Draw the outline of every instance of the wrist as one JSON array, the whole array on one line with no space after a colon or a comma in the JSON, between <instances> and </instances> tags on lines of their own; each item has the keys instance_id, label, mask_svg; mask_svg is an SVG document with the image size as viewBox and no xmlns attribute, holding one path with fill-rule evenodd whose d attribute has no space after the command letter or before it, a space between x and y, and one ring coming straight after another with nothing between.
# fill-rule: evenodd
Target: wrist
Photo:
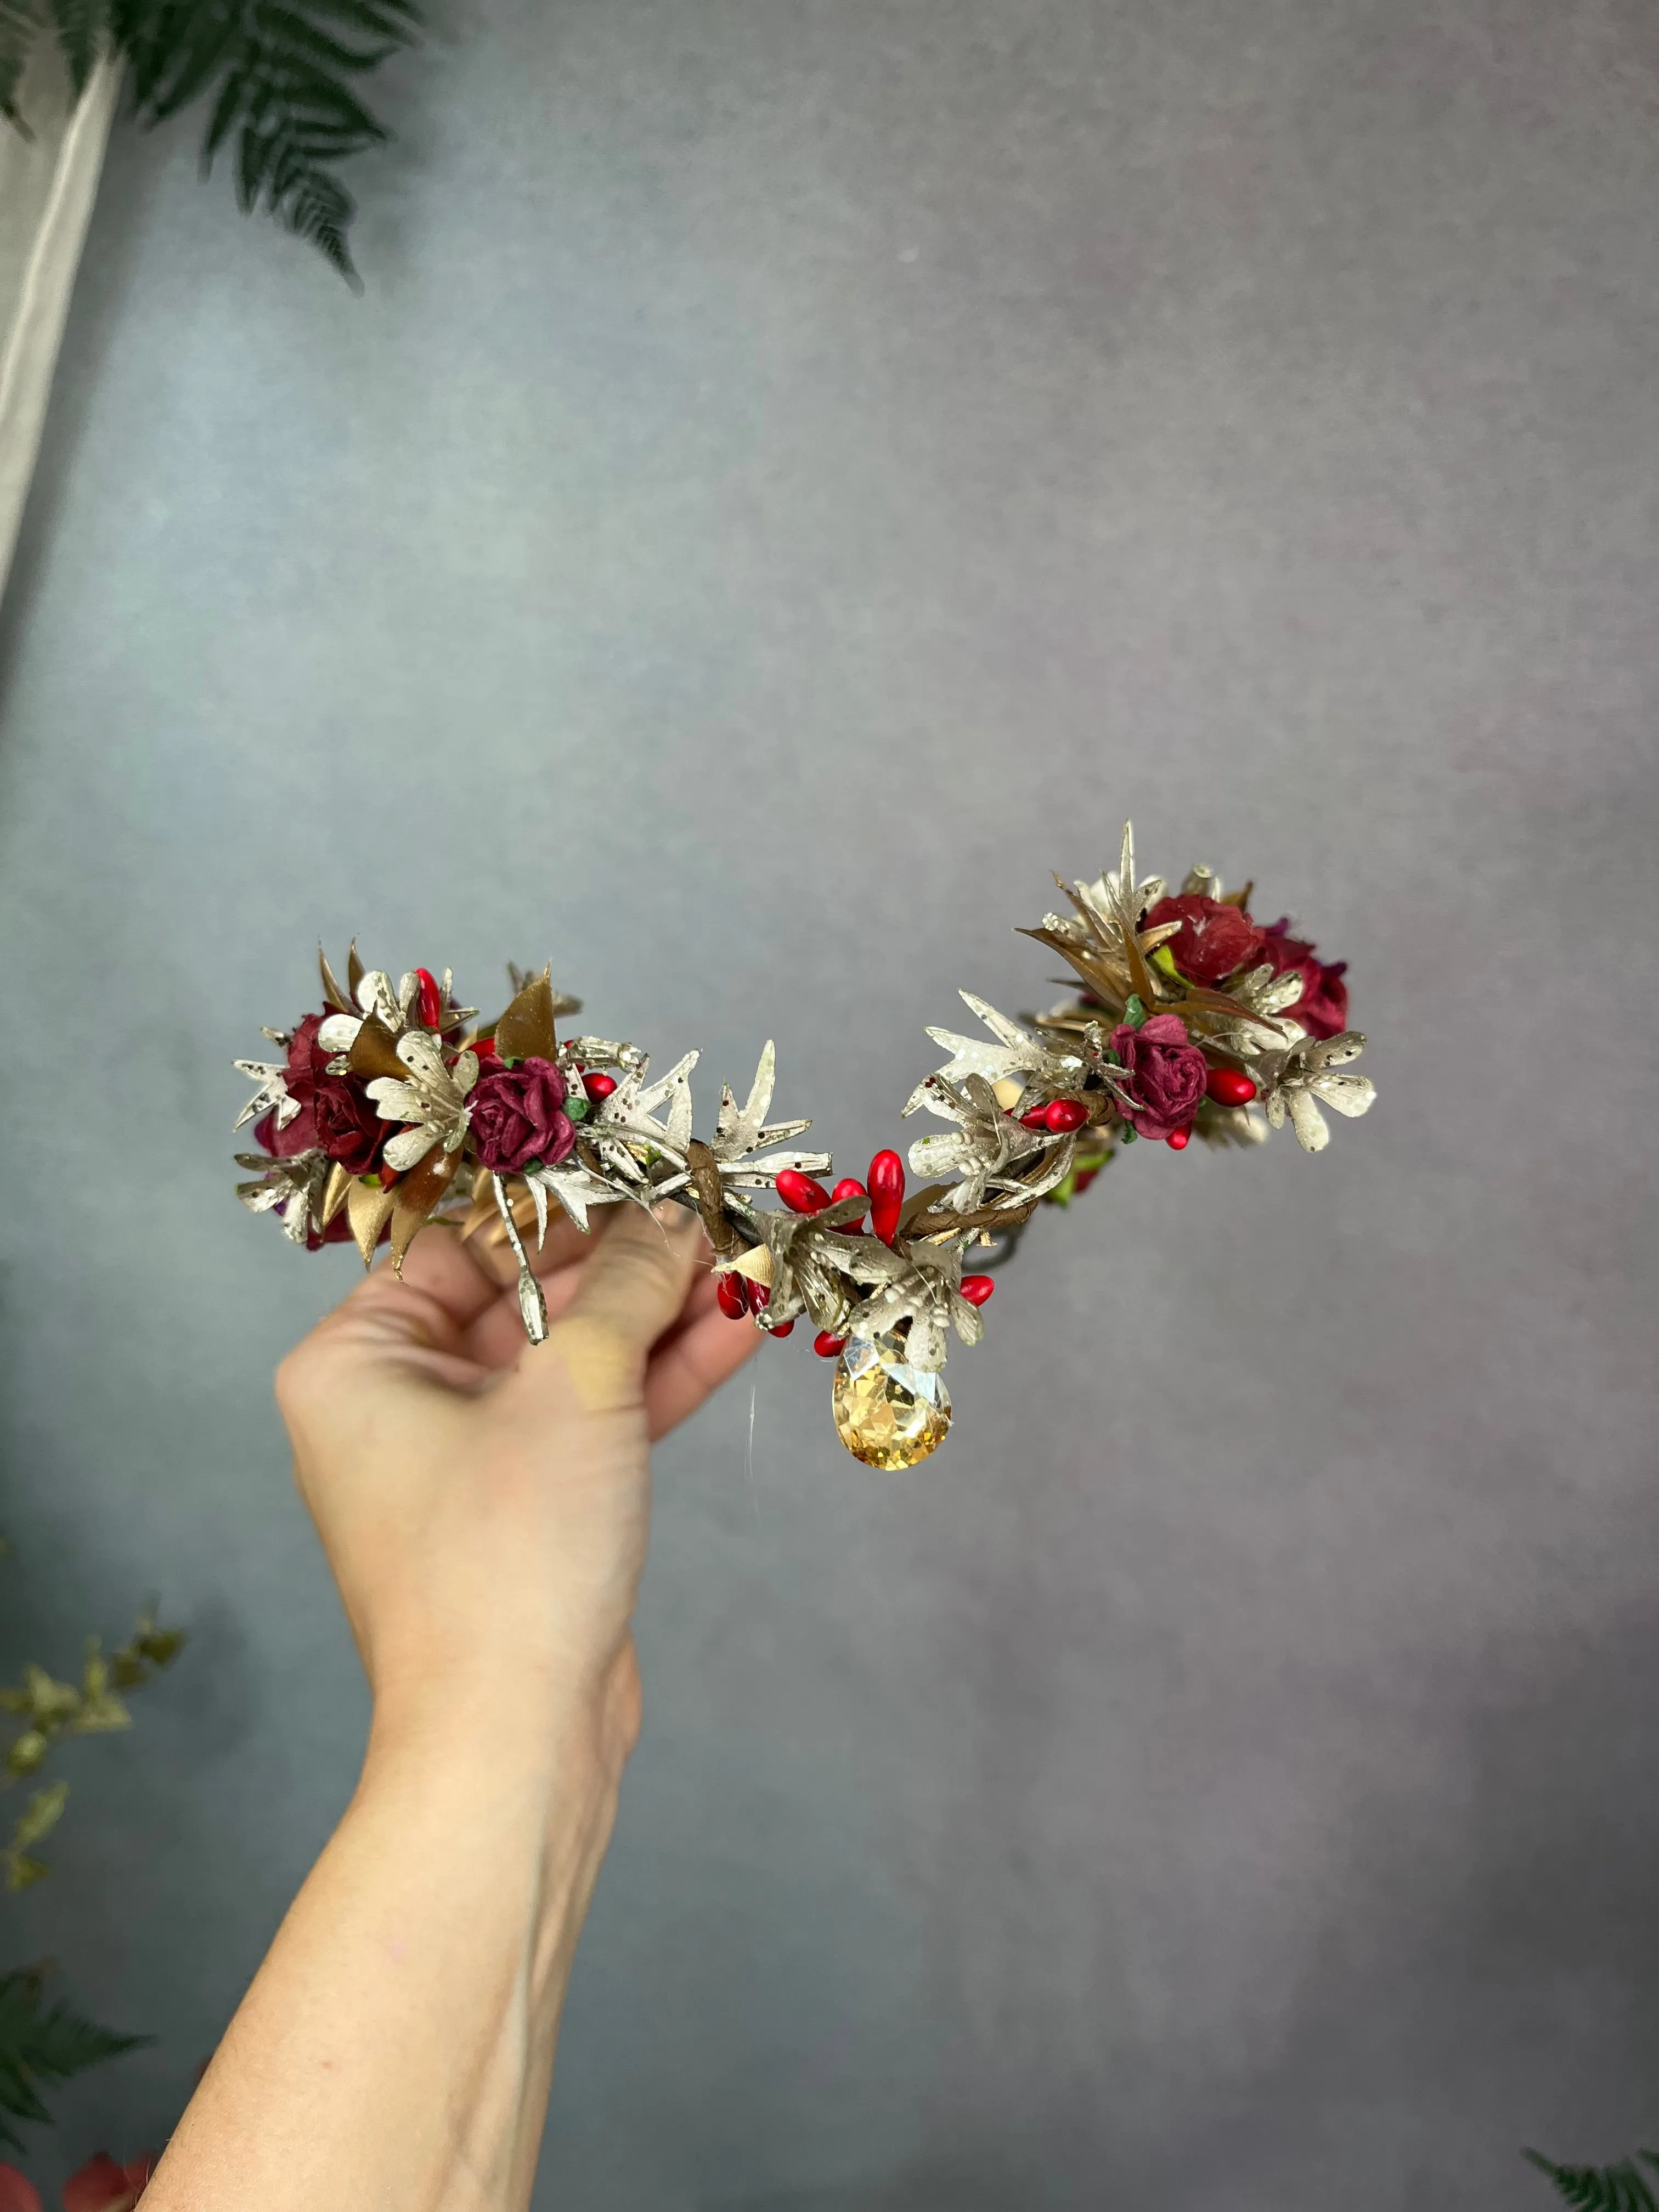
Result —
<instances>
[{"instance_id":1,"label":"wrist","mask_svg":"<svg viewBox=\"0 0 1659 2212\"><path fill-rule=\"evenodd\" d=\"M435 1671L429 1668L376 1668L367 1767L416 1765L435 1779L545 1799L550 1805L614 1796L639 1732L639 1681L631 1638L607 1668L584 1678L567 1668L477 1661Z\"/></svg>"}]
</instances>

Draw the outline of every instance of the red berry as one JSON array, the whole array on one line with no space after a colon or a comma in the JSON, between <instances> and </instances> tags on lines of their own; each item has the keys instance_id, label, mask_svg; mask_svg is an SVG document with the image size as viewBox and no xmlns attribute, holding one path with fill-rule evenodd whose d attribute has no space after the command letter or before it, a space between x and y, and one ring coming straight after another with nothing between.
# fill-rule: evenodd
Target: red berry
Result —
<instances>
[{"instance_id":1,"label":"red berry","mask_svg":"<svg viewBox=\"0 0 1659 2212\"><path fill-rule=\"evenodd\" d=\"M770 1286L756 1282L750 1282L747 1290L751 1310L757 1312L769 1305L772 1295Z\"/></svg>"},{"instance_id":2,"label":"red berry","mask_svg":"<svg viewBox=\"0 0 1659 2212\"><path fill-rule=\"evenodd\" d=\"M854 1197L868 1198L865 1185L854 1178L843 1178L836 1184L831 1194L833 1203ZM856 1237L863 1233L859 1224L860 1216L854 1216L852 1219L842 1224L836 1233Z\"/></svg>"},{"instance_id":3,"label":"red berry","mask_svg":"<svg viewBox=\"0 0 1659 2212\"><path fill-rule=\"evenodd\" d=\"M1070 1133L1085 1125L1089 1118L1089 1109L1080 1101L1061 1097L1051 1103L1046 1109L1045 1119L1047 1128L1055 1133Z\"/></svg>"},{"instance_id":4,"label":"red berry","mask_svg":"<svg viewBox=\"0 0 1659 2212\"><path fill-rule=\"evenodd\" d=\"M1046 1106L1038 1106L1027 1110L1019 1116L1021 1125L1034 1130L1040 1130L1048 1128L1048 1115L1049 1109Z\"/></svg>"},{"instance_id":5,"label":"red berry","mask_svg":"<svg viewBox=\"0 0 1659 2212\"><path fill-rule=\"evenodd\" d=\"M815 1336L813 1348L817 1355L823 1358L836 1358L844 1349L848 1339L836 1336L828 1331L821 1331Z\"/></svg>"},{"instance_id":6,"label":"red berry","mask_svg":"<svg viewBox=\"0 0 1659 2212\"><path fill-rule=\"evenodd\" d=\"M1257 1096L1257 1087L1251 1078L1239 1071L1223 1066L1213 1066L1209 1069L1206 1080L1206 1093L1212 1100L1222 1107L1235 1108L1246 1105Z\"/></svg>"},{"instance_id":7,"label":"red berry","mask_svg":"<svg viewBox=\"0 0 1659 2212\"><path fill-rule=\"evenodd\" d=\"M1172 1131L1165 1140L1170 1149L1179 1152L1185 1149L1190 1141L1191 1126L1188 1125Z\"/></svg>"},{"instance_id":8,"label":"red berry","mask_svg":"<svg viewBox=\"0 0 1659 2212\"><path fill-rule=\"evenodd\" d=\"M391 1188L398 1179L398 1171L383 1164L378 1170L378 1176L382 1188Z\"/></svg>"},{"instance_id":9,"label":"red berry","mask_svg":"<svg viewBox=\"0 0 1659 2212\"><path fill-rule=\"evenodd\" d=\"M469 1048L481 1061L499 1058L494 1035L475 1038Z\"/></svg>"},{"instance_id":10,"label":"red berry","mask_svg":"<svg viewBox=\"0 0 1659 2212\"><path fill-rule=\"evenodd\" d=\"M768 1333L775 1339L785 1338L792 1333L795 1326L795 1322L793 1319L775 1327Z\"/></svg>"},{"instance_id":11,"label":"red berry","mask_svg":"<svg viewBox=\"0 0 1659 2212\"><path fill-rule=\"evenodd\" d=\"M833 1203L830 1193L817 1180L796 1170L782 1169L776 1175L775 1186L778 1195L788 1209L799 1214L812 1215Z\"/></svg>"},{"instance_id":12,"label":"red berry","mask_svg":"<svg viewBox=\"0 0 1659 2212\"><path fill-rule=\"evenodd\" d=\"M582 1079L583 1087L590 1101L596 1104L600 1103L617 1089L617 1079L601 1071L584 1074Z\"/></svg>"},{"instance_id":13,"label":"red berry","mask_svg":"<svg viewBox=\"0 0 1659 2212\"><path fill-rule=\"evenodd\" d=\"M716 1277L716 1297L720 1311L730 1319L743 1318L749 1311L745 1279L730 1272L723 1272Z\"/></svg>"},{"instance_id":14,"label":"red berry","mask_svg":"<svg viewBox=\"0 0 1659 2212\"><path fill-rule=\"evenodd\" d=\"M884 1149L873 1157L867 1178L871 1201L871 1225L877 1237L890 1246L896 1236L905 1190L905 1176L902 1161L896 1152Z\"/></svg>"},{"instance_id":15,"label":"red berry","mask_svg":"<svg viewBox=\"0 0 1659 2212\"><path fill-rule=\"evenodd\" d=\"M421 1021L427 1029L435 1030L439 1030L442 1018L442 994L439 985L431 972L422 967L416 970L418 989L418 1006Z\"/></svg>"},{"instance_id":16,"label":"red berry","mask_svg":"<svg viewBox=\"0 0 1659 2212\"><path fill-rule=\"evenodd\" d=\"M985 1305L995 1290L994 1279L990 1274L976 1273L965 1276L961 1279L960 1291L962 1297L976 1307Z\"/></svg>"}]
</instances>

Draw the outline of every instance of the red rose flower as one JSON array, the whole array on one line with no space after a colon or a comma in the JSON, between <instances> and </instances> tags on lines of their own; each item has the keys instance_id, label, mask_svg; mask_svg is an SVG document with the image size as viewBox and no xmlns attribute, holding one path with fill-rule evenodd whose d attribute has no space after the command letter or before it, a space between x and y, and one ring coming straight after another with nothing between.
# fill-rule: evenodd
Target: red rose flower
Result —
<instances>
[{"instance_id":1,"label":"red rose flower","mask_svg":"<svg viewBox=\"0 0 1659 2212\"><path fill-rule=\"evenodd\" d=\"M1146 915L1141 927L1150 928L1176 921L1181 925L1176 935L1165 942L1181 974L1193 982L1215 987L1260 953L1262 933L1242 909L1195 893L1160 898Z\"/></svg>"},{"instance_id":2,"label":"red rose flower","mask_svg":"<svg viewBox=\"0 0 1659 2212\"><path fill-rule=\"evenodd\" d=\"M1208 1066L1200 1049L1190 1042L1184 1024L1173 1013L1150 1017L1139 1030L1121 1024L1112 1033L1111 1045L1123 1064L1116 1079L1128 1118L1140 1137L1160 1140L1191 1121L1205 1093Z\"/></svg>"},{"instance_id":3,"label":"red rose flower","mask_svg":"<svg viewBox=\"0 0 1659 2212\"><path fill-rule=\"evenodd\" d=\"M318 1085L312 1112L316 1139L330 1159L344 1166L354 1175L367 1175L376 1169L392 1125L380 1119L375 1105L360 1079L326 1078Z\"/></svg>"},{"instance_id":4,"label":"red rose flower","mask_svg":"<svg viewBox=\"0 0 1659 2212\"><path fill-rule=\"evenodd\" d=\"M330 1080L325 1073L331 1054L316 1044L316 1036L324 1017L308 1014L299 1023L290 1040L284 1079L289 1096L298 1103L301 1110L279 1128L275 1108L255 1125L254 1137L261 1147L276 1158L289 1158L316 1147L319 1140L313 1110L319 1084Z\"/></svg>"},{"instance_id":5,"label":"red rose flower","mask_svg":"<svg viewBox=\"0 0 1659 2212\"><path fill-rule=\"evenodd\" d=\"M64 2212L133 2212L154 2172L156 2161L153 2157L140 2158L123 2166L105 2153L97 2154L64 2183L62 2194Z\"/></svg>"},{"instance_id":6,"label":"red rose flower","mask_svg":"<svg viewBox=\"0 0 1659 2212\"><path fill-rule=\"evenodd\" d=\"M575 1126L563 1109L566 1095L564 1080L554 1062L533 1055L513 1069L501 1069L481 1075L466 1099L480 1164L494 1172L518 1172L535 1159L550 1166L563 1159L574 1146Z\"/></svg>"},{"instance_id":7,"label":"red rose flower","mask_svg":"<svg viewBox=\"0 0 1659 2212\"><path fill-rule=\"evenodd\" d=\"M276 1158L289 1158L316 1147L315 1121L309 1108L306 1108L279 1128L275 1108L253 1125L254 1138L263 1150Z\"/></svg>"},{"instance_id":8,"label":"red rose flower","mask_svg":"<svg viewBox=\"0 0 1659 2212\"><path fill-rule=\"evenodd\" d=\"M1347 1027L1348 996L1344 977L1347 963L1322 963L1312 944L1288 936L1289 921L1286 916L1262 931L1261 957L1272 963L1276 974L1298 973L1304 981L1302 998L1283 1011L1310 1036L1324 1041L1342 1032Z\"/></svg>"}]
</instances>

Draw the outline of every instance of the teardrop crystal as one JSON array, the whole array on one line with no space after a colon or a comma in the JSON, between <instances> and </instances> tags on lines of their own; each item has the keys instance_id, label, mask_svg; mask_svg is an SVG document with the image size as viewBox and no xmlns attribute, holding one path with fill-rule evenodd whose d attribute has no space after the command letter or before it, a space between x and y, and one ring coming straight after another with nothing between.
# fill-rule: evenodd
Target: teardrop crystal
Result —
<instances>
[{"instance_id":1,"label":"teardrop crystal","mask_svg":"<svg viewBox=\"0 0 1659 2212\"><path fill-rule=\"evenodd\" d=\"M939 1371L915 1367L906 1359L903 1340L888 1333L876 1337L852 1336L838 1358L833 1395L835 1421L844 1446L861 1462L884 1470L908 1468L931 1454L948 1434L951 1416L950 1395Z\"/></svg>"}]
</instances>

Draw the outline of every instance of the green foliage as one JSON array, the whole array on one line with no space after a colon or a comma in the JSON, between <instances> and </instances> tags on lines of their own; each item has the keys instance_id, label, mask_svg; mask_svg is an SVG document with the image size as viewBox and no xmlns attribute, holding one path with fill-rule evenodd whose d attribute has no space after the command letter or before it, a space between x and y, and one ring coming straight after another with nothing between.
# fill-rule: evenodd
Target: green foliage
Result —
<instances>
[{"instance_id":1,"label":"green foliage","mask_svg":"<svg viewBox=\"0 0 1659 2212\"><path fill-rule=\"evenodd\" d=\"M181 1632L160 1626L148 1612L140 1619L130 1640L106 1659L96 1639L89 1639L78 1685L58 1680L36 1664L27 1665L17 1686L0 1686L0 1708L22 1723L5 1751L3 1786L37 1773L60 1736L115 1732L131 1726L131 1713L119 1692L137 1688L173 1660L185 1641ZM9 1844L0 1847L0 1865L7 1888L15 1892L30 1886L48 1870L32 1849L57 1825L68 1796L66 1782L36 1791L15 1824Z\"/></svg>"},{"instance_id":2,"label":"green foliage","mask_svg":"<svg viewBox=\"0 0 1659 2212\"><path fill-rule=\"evenodd\" d=\"M98 58L103 27L101 0L47 0L47 5L68 69L72 89L77 100L83 90Z\"/></svg>"},{"instance_id":3,"label":"green foliage","mask_svg":"<svg viewBox=\"0 0 1659 2212\"><path fill-rule=\"evenodd\" d=\"M0 0L0 112L19 125L15 92L33 41L50 22L78 94L106 40L125 59L132 112L151 126L201 100L212 100L201 158L204 175L222 150L230 150L238 201L245 213L263 208L283 228L315 245L349 283L358 283L347 242L356 204L335 173L336 164L386 141L388 134L360 101L352 86L393 54L418 42L420 17L415 0Z\"/></svg>"},{"instance_id":4,"label":"green foliage","mask_svg":"<svg viewBox=\"0 0 1659 2212\"><path fill-rule=\"evenodd\" d=\"M18 88L41 21L33 0L0 0L0 115L21 130L26 128L15 106Z\"/></svg>"},{"instance_id":5,"label":"green foliage","mask_svg":"<svg viewBox=\"0 0 1659 2212\"><path fill-rule=\"evenodd\" d=\"M44 1974L37 1968L0 1975L0 2143L22 2148L13 2122L46 2123L51 2118L40 2090L57 2086L76 2074L137 2047L149 2039L119 2034L85 2020L60 2002L48 2009L44 2005Z\"/></svg>"},{"instance_id":6,"label":"green foliage","mask_svg":"<svg viewBox=\"0 0 1659 2212\"><path fill-rule=\"evenodd\" d=\"M1561 2166L1530 2148L1523 2154L1549 2178L1565 2203L1576 2212L1659 2212L1659 2204L1651 2185L1632 2160L1602 2167ZM1659 2172L1659 2153L1641 2149L1636 2156L1648 2166Z\"/></svg>"}]
</instances>

